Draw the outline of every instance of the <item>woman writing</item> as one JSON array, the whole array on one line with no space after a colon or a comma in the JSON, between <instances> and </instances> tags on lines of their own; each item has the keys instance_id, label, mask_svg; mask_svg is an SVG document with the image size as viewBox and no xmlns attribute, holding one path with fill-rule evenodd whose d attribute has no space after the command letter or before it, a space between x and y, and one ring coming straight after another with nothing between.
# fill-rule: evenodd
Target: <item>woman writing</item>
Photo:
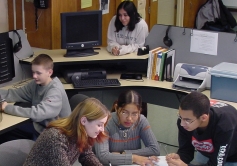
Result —
<instances>
[{"instance_id":1,"label":"woman writing","mask_svg":"<svg viewBox=\"0 0 237 166\"><path fill-rule=\"evenodd\" d=\"M108 28L107 41L108 47L107 45L107 50L116 56L130 53L135 52L137 51L139 47L143 47L145 42L145 39L148 35L148 27L146 23L141 17L137 11L137 9L132 1L123 1L118 7L116 16L114 16L111 20Z\"/></svg>"},{"instance_id":2,"label":"woman writing","mask_svg":"<svg viewBox=\"0 0 237 166\"><path fill-rule=\"evenodd\" d=\"M106 126L105 130L109 136L109 139L100 144L95 144L95 150L96 154L100 161L104 164L108 164L110 161L112 165L122 165L135 163L141 165L149 164L153 166L153 160L157 161L157 157L160 153L158 143L150 127L148 120L144 116L140 114L141 110L142 102L141 96L136 92L131 90L121 93L119 96L117 102L115 102L112 111L116 111L112 113L112 117L109 121L107 126ZM143 149L141 146L141 140L145 146Z\"/></svg>"},{"instance_id":3,"label":"woman writing","mask_svg":"<svg viewBox=\"0 0 237 166\"><path fill-rule=\"evenodd\" d=\"M91 146L96 142L100 143L107 137L104 133L104 127L107 123L108 117L110 114L106 107L99 101L93 98L88 98L79 104L78 104L69 117L60 119L53 121L48 125L47 129L44 130L36 141L24 164L26 166L30 165L39 166L54 166L70 166L79 158L79 162L84 166L103 166L95 156L93 152Z\"/></svg>"}]
</instances>

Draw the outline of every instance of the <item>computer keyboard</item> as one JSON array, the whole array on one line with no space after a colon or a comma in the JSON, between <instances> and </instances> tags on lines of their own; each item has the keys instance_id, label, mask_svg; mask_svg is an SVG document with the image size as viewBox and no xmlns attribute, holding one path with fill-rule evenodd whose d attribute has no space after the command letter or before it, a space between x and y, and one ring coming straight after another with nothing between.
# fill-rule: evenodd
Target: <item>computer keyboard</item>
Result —
<instances>
[{"instance_id":1,"label":"computer keyboard","mask_svg":"<svg viewBox=\"0 0 237 166\"><path fill-rule=\"evenodd\" d=\"M89 87L99 87L114 86L119 86L121 85L118 79L95 79L85 80L76 79L72 80L72 81L74 88Z\"/></svg>"}]
</instances>

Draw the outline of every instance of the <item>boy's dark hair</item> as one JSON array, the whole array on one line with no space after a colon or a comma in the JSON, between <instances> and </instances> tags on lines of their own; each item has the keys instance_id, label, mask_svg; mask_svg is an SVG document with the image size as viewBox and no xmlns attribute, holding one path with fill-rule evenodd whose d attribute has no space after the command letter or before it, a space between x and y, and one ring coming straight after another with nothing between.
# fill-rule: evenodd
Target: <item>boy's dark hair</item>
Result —
<instances>
[{"instance_id":1,"label":"boy's dark hair","mask_svg":"<svg viewBox=\"0 0 237 166\"><path fill-rule=\"evenodd\" d=\"M33 65L41 65L45 67L47 69L53 69L54 66L52 58L48 55L46 54L40 54L30 63Z\"/></svg>"},{"instance_id":2,"label":"boy's dark hair","mask_svg":"<svg viewBox=\"0 0 237 166\"><path fill-rule=\"evenodd\" d=\"M193 111L193 115L197 117L198 119L201 115L205 114L209 114L210 106L210 102L208 97L203 94L199 92L195 91L196 92L192 92L186 96L185 97L181 102L180 107L181 109L185 111L186 110L191 110Z\"/></svg>"},{"instance_id":3,"label":"boy's dark hair","mask_svg":"<svg viewBox=\"0 0 237 166\"><path fill-rule=\"evenodd\" d=\"M135 25L139 22L141 17L139 13L138 14L137 9L133 2L129 1L125 1L121 2L117 9L117 11L115 23L116 32L119 32L124 26L119 19L119 11L120 9L124 9L127 13L130 18L130 20L128 24L128 29L129 31L133 31L135 29Z\"/></svg>"}]
</instances>

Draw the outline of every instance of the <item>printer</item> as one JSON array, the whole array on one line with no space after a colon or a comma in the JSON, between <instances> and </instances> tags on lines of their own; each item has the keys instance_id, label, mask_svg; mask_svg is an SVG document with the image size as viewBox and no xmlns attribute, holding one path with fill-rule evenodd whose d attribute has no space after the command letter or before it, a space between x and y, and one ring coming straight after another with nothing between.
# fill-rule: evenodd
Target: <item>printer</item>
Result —
<instances>
[{"instance_id":1,"label":"printer","mask_svg":"<svg viewBox=\"0 0 237 166\"><path fill-rule=\"evenodd\" d=\"M98 79L106 79L106 71L103 69L81 69L77 70L67 70L63 71L63 76L66 82L68 83L72 83L72 80L73 78L81 80Z\"/></svg>"},{"instance_id":2,"label":"printer","mask_svg":"<svg viewBox=\"0 0 237 166\"><path fill-rule=\"evenodd\" d=\"M174 75L174 81L172 87L175 89L177 89L189 91L198 91L200 92L205 90L206 89L210 89L211 77L211 76L209 73L210 67L192 64L178 63L175 68Z\"/></svg>"}]
</instances>

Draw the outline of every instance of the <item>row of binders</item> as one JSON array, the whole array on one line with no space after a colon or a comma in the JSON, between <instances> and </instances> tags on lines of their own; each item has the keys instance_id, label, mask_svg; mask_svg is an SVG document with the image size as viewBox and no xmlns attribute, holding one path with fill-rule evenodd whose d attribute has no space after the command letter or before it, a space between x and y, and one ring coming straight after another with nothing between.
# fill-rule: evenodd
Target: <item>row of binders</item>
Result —
<instances>
[{"instance_id":1,"label":"row of binders","mask_svg":"<svg viewBox=\"0 0 237 166\"><path fill-rule=\"evenodd\" d=\"M174 69L175 51L174 49L170 49L161 47L157 47L157 48L150 50L149 53L148 65L147 72L147 78L152 80L163 81L165 80L168 81L172 82L173 80Z\"/></svg>"}]
</instances>

